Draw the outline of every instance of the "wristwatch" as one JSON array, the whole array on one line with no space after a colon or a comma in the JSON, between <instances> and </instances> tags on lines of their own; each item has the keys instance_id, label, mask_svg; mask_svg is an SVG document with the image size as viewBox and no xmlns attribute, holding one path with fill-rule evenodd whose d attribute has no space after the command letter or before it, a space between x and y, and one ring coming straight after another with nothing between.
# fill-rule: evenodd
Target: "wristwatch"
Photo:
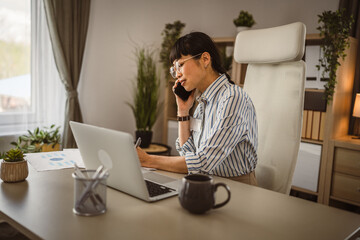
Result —
<instances>
[{"instance_id":1,"label":"wristwatch","mask_svg":"<svg viewBox=\"0 0 360 240\"><path fill-rule=\"evenodd\" d=\"M177 116L177 121L189 121L190 120L190 116L188 115L186 116Z\"/></svg>"}]
</instances>

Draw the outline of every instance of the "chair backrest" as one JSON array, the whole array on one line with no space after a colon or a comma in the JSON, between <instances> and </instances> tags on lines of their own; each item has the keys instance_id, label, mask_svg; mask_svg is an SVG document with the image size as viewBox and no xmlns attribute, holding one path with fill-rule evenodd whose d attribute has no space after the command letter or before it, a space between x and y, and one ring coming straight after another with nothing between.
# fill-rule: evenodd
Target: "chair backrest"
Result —
<instances>
[{"instance_id":1,"label":"chair backrest","mask_svg":"<svg viewBox=\"0 0 360 240\"><path fill-rule=\"evenodd\" d=\"M242 63L248 63L245 79L244 88L251 98L255 107L258 121L258 163L255 171L259 186L282 193L289 194L291 186L292 178L296 163L301 138L302 118L304 98L305 64L301 59L304 53L306 28L303 23L299 22L267 29L249 30L238 33L236 38L234 54L235 61Z\"/></svg>"}]
</instances>

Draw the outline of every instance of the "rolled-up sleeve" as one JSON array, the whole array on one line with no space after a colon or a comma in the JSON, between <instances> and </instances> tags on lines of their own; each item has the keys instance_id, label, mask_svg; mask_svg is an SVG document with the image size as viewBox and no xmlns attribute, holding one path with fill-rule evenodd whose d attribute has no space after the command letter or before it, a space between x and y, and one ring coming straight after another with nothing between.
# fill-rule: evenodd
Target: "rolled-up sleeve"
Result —
<instances>
[{"instance_id":1,"label":"rolled-up sleeve","mask_svg":"<svg viewBox=\"0 0 360 240\"><path fill-rule=\"evenodd\" d=\"M194 143L193 138L194 137L190 136L187 141L182 145L184 146L180 146L179 138L177 138L175 143L176 147L176 150L179 152L180 156L186 156L187 153L192 152L196 152L196 148Z\"/></svg>"}]
</instances>

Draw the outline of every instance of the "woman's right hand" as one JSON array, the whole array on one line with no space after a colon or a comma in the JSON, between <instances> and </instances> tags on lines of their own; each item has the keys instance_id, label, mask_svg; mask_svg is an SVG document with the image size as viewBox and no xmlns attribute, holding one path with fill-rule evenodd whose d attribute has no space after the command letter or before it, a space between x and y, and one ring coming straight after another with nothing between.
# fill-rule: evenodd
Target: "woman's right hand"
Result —
<instances>
[{"instance_id":1,"label":"woman's right hand","mask_svg":"<svg viewBox=\"0 0 360 240\"><path fill-rule=\"evenodd\" d=\"M187 100L185 101L183 100L177 95L175 93L174 94L176 98L176 102L178 107L178 116L185 116L189 115L189 112L191 108L192 107L194 102L194 98L195 90L193 90L191 94ZM174 92L174 90L176 87L179 81L180 80L176 80L174 84L172 89L173 91Z\"/></svg>"}]
</instances>

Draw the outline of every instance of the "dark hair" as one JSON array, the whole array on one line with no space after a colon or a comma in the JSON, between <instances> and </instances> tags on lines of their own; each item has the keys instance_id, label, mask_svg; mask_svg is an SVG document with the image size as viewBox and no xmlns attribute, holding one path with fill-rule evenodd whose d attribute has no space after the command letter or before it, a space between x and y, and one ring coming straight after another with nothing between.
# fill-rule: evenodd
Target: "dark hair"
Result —
<instances>
[{"instance_id":1,"label":"dark hair","mask_svg":"<svg viewBox=\"0 0 360 240\"><path fill-rule=\"evenodd\" d=\"M222 74L224 73L227 77L230 83L234 84L230 77L226 72L225 68L222 65L220 56L218 50L216 46L210 37L204 33L200 32L192 32L181 37L177 40L171 50L169 58L171 65L175 59L181 59L181 55L191 55L193 56L204 52L208 52L211 56L212 68L219 73ZM201 57L201 56L195 57L196 60Z\"/></svg>"}]
</instances>

